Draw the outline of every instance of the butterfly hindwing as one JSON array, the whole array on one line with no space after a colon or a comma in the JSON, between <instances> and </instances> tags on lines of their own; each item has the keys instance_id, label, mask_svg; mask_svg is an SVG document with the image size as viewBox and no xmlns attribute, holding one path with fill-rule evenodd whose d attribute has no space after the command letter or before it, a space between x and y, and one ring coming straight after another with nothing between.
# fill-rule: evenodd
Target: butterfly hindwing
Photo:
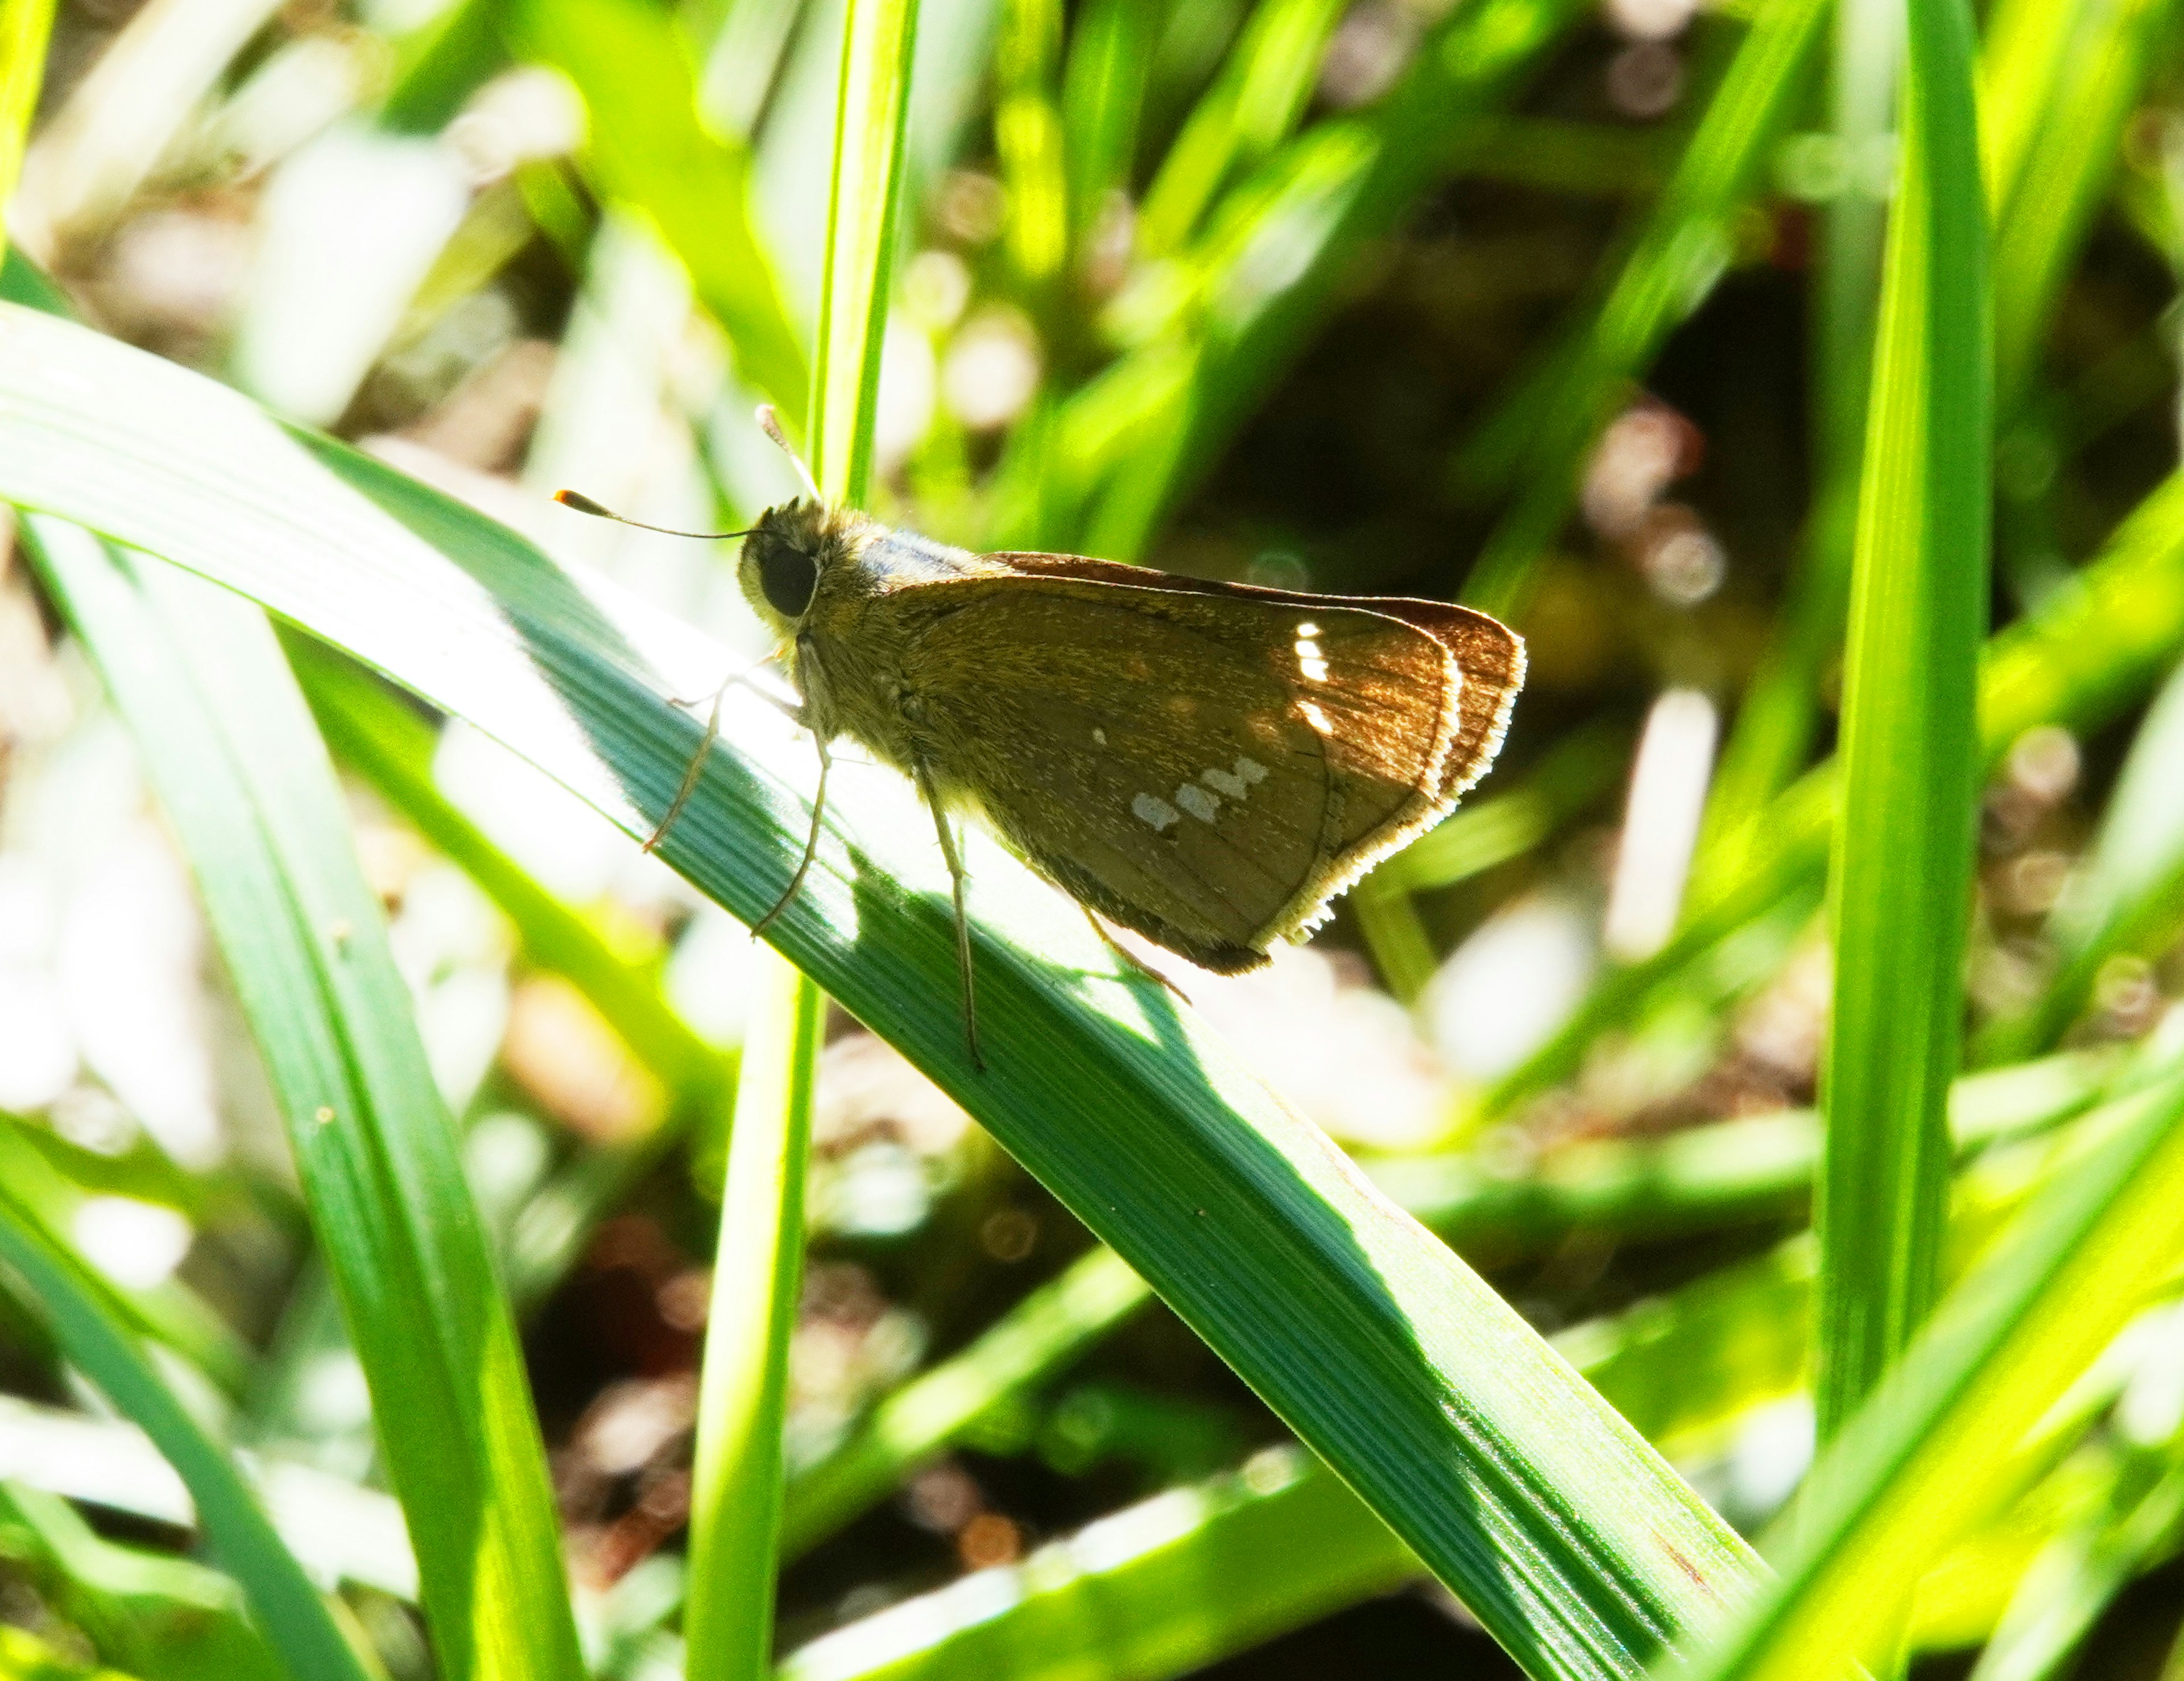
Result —
<instances>
[{"instance_id":1,"label":"butterfly hindwing","mask_svg":"<svg viewBox=\"0 0 2184 1681\"><path fill-rule=\"evenodd\" d=\"M1103 914L1217 970L1255 967L1268 944L1311 924L1330 894L1446 808L1447 761L1467 727L1465 673L1433 630L1357 605L1254 590L1244 596L1107 581L1134 570L1097 564L1101 576L1060 575L1061 565L931 585L898 602L911 628L902 663L905 710L949 799L976 808L1026 859Z\"/></svg>"}]
</instances>

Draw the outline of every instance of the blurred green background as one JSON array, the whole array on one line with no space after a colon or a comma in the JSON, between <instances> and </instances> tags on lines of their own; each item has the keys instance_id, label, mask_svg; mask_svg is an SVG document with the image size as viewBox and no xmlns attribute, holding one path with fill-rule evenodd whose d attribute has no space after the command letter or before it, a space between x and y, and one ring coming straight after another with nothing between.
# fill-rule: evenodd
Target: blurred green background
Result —
<instances>
[{"instance_id":1,"label":"blurred green background","mask_svg":"<svg viewBox=\"0 0 2184 1681\"><path fill-rule=\"evenodd\" d=\"M1268 1080L1495 1282L1741 1528L1772 1516L1809 1460L1804 1223L1829 976L1819 870L1780 796L1830 751L1893 126L1897 20L1869 1L925 0L919 25L872 511L956 544L1078 551L1283 588L1462 599L1507 615L1529 639L1532 674L1500 765L1462 813L1362 883L1316 941L1254 977L1178 980ZM795 489L751 406L805 410L843 25L828 0L66 0L57 13L9 234L91 323L337 434L755 656L729 550L572 518L548 500L568 485L639 520L729 528ZM1456 1604L1128 1271L900 1055L837 1012L819 1084L808 1268L792 1354L784 1674L1279 1678L1429 1665L1516 1673ZM2184 698L2160 687L2180 647L2176 285L2184 246L2184 113L2171 0L1992 0L1979 66L1997 320L1994 628L1967 1026L1958 1248L2022 1195L2036 1140L2091 1103L2121 1044L2157 1031L2184 985ZM517 1306L595 1673L670 1675L725 1109L755 969L741 927L533 768L299 637L289 650L343 773L357 842ZM433 1673L361 1377L316 1260L265 1075L128 733L21 562L0 572L0 1176L122 1294L181 1386L259 1459L276 1525L398 1678ZM0 1291L0 1675L271 1673L227 1581L192 1555L180 1484L59 1355L37 1313ZM2007 1512L1938 1565L1915 1619L1924 1673L2183 1675L2184 1382L2164 1310Z\"/></svg>"}]
</instances>

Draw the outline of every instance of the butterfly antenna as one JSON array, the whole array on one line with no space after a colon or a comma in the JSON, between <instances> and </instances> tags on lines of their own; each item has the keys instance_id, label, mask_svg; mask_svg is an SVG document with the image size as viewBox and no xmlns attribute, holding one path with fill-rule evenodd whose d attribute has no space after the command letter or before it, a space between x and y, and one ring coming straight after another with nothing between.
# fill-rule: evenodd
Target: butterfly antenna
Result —
<instances>
[{"instance_id":1,"label":"butterfly antenna","mask_svg":"<svg viewBox=\"0 0 2184 1681\"><path fill-rule=\"evenodd\" d=\"M757 422L767 437L787 455L813 500L822 502L825 500L808 466L787 439L772 405L761 404L756 410Z\"/></svg>"},{"instance_id":2,"label":"butterfly antenna","mask_svg":"<svg viewBox=\"0 0 2184 1681\"><path fill-rule=\"evenodd\" d=\"M616 513L579 492L565 489L554 492L554 500L577 512L662 534L705 540L726 539L751 535L751 530L702 533L671 528L635 520Z\"/></svg>"}]
</instances>

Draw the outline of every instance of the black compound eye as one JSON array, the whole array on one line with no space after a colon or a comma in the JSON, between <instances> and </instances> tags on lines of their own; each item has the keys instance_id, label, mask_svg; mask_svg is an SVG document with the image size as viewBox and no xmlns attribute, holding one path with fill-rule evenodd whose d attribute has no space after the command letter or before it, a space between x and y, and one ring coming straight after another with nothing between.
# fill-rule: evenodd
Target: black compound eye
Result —
<instances>
[{"instance_id":1,"label":"black compound eye","mask_svg":"<svg viewBox=\"0 0 2184 1681\"><path fill-rule=\"evenodd\" d=\"M760 558L760 584L766 601L784 617L800 618L810 606L816 584L816 567L813 558L783 542L767 543Z\"/></svg>"}]
</instances>

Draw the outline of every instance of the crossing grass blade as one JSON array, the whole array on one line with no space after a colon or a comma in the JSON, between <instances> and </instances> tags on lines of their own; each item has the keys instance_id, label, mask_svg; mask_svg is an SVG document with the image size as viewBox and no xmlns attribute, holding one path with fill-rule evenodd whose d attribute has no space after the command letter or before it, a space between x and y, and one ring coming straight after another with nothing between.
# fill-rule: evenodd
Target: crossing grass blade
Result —
<instances>
[{"instance_id":1,"label":"crossing grass blade","mask_svg":"<svg viewBox=\"0 0 2184 1681\"><path fill-rule=\"evenodd\" d=\"M1264 1089L1188 1009L1115 963L1076 911L976 838L982 1031L1006 1051L979 1075L965 1060L948 888L914 797L895 779L840 765L817 864L768 936L805 971L935 1078L1160 1293L1538 1675L1628 1676L1650 1652L1685 1641L1745 1590L1751 1564L1732 1533L1474 1272L1362 1181L1346 1159ZM364 456L269 421L233 393L66 323L0 308L0 494L88 522L253 596L515 748L635 835L647 833L680 781L698 727L660 699L719 676L722 655L601 582L565 574L511 533ZM770 707L731 696L728 738L665 846L669 859L738 918L755 921L779 895L803 846L811 764Z\"/></svg>"}]
</instances>

